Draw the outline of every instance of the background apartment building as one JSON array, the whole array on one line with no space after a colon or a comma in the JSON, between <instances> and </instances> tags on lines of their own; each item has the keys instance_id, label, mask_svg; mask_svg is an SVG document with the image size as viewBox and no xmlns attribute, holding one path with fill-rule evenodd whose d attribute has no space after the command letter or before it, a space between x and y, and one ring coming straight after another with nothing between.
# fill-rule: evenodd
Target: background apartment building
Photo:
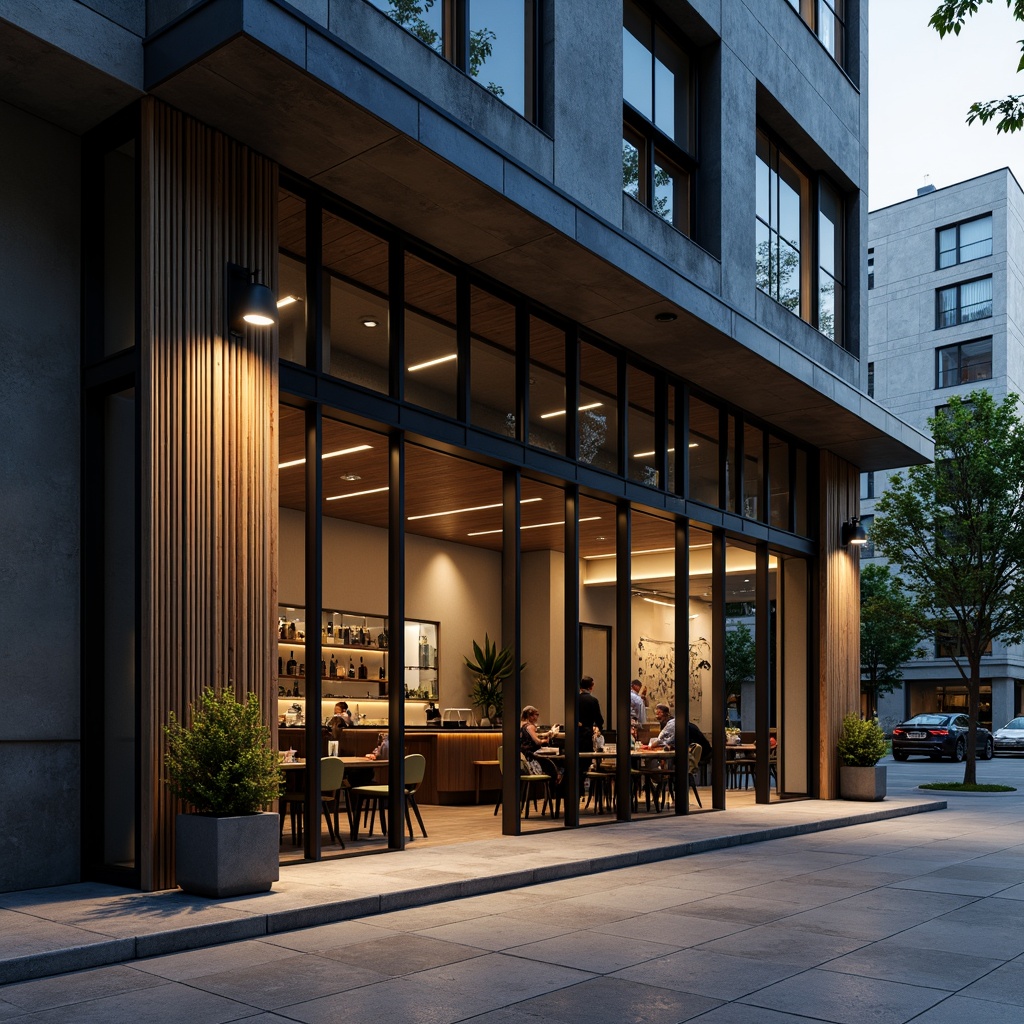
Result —
<instances>
[{"instance_id":1,"label":"background apartment building","mask_svg":"<svg viewBox=\"0 0 1024 1024\"><path fill-rule=\"evenodd\" d=\"M868 255L869 350L867 355L868 391L898 417L926 432L929 418L939 412L951 397L984 387L999 402L1010 392L1024 395L1024 196L1013 174L1006 168L940 189L927 185L913 198L870 213ZM887 726L913 713L966 708L966 690L953 663L933 643L924 647L925 657L904 665L904 687L879 700L879 718ZM1024 708L1024 647L996 644L984 660L980 723L998 728ZM864 473L861 492L863 521L869 532L876 498L884 490L888 473ZM871 542L862 552L862 563L876 557Z\"/></svg>"}]
</instances>

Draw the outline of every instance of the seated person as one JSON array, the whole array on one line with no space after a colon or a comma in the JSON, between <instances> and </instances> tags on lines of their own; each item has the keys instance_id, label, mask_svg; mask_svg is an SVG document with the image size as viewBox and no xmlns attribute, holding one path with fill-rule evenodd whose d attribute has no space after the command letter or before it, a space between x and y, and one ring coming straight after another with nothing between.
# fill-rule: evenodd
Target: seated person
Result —
<instances>
[{"instance_id":1,"label":"seated person","mask_svg":"<svg viewBox=\"0 0 1024 1024\"><path fill-rule=\"evenodd\" d=\"M546 774L551 776L556 786L561 784L563 773L554 762L542 756L538 757L536 751L551 742L552 734L558 731L554 728L543 734L543 740L535 727L540 714L538 709L531 705L526 705L521 712L520 739L520 751L532 774Z\"/></svg>"},{"instance_id":2,"label":"seated person","mask_svg":"<svg viewBox=\"0 0 1024 1024\"><path fill-rule=\"evenodd\" d=\"M687 739L688 745L694 743L699 743L702 749L700 760L701 765L711 760L711 743L698 727L691 720L688 724Z\"/></svg>"},{"instance_id":3,"label":"seated person","mask_svg":"<svg viewBox=\"0 0 1024 1024\"><path fill-rule=\"evenodd\" d=\"M354 787L373 784L374 770L369 767L364 768L346 768L345 779ZM378 746L364 756L368 760L388 760L389 756L388 734L383 732L378 734Z\"/></svg>"},{"instance_id":4,"label":"seated person","mask_svg":"<svg viewBox=\"0 0 1024 1024\"><path fill-rule=\"evenodd\" d=\"M655 708L655 716L661 728L657 737L652 738L647 746L651 749L660 749L671 750L675 748L675 718L671 716L670 708L665 703L658 703Z\"/></svg>"}]
</instances>

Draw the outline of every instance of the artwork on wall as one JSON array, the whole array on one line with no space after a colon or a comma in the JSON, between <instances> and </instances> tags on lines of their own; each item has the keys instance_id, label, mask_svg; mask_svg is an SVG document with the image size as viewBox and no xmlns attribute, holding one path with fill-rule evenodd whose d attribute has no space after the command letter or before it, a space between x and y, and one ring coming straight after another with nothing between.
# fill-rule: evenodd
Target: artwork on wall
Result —
<instances>
[{"instance_id":1,"label":"artwork on wall","mask_svg":"<svg viewBox=\"0 0 1024 1024\"><path fill-rule=\"evenodd\" d=\"M641 635L637 647L638 677L645 688L646 702L652 708L659 703L663 703L674 710L675 668L675 647L672 641L659 640ZM702 724L703 695L703 672L711 668L706 656L709 650L707 642L701 637L691 645L690 654L689 719L696 724Z\"/></svg>"}]
</instances>

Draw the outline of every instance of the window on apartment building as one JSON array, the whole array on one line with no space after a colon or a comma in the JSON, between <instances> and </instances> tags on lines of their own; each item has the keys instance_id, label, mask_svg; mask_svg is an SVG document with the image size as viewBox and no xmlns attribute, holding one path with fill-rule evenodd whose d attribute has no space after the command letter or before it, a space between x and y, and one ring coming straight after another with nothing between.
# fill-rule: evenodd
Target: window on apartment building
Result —
<instances>
[{"instance_id":1,"label":"window on apartment building","mask_svg":"<svg viewBox=\"0 0 1024 1024\"><path fill-rule=\"evenodd\" d=\"M941 630L937 630L935 639L936 648L936 657L950 657L963 658L967 656L962 644L961 639L953 633L945 633ZM993 645L991 639L982 652L982 656L991 655L993 650Z\"/></svg>"},{"instance_id":2,"label":"window on apartment building","mask_svg":"<svg viewBox=\"0 0 1024 1024\"><path fill-rule=\"evenodd\" d=\"M875 554L873 540L871 534L871 530L873 523L873 515L866 515L861 517L861 524L867 535L867 542L859 547L859 553L861 558L873 558ZM872 484L872 494L869 496L873 497L873 487L874 473L866 474L871 478Z\"/></svg>"},{"instance_id":3,"label":"window on apartment building","mask_svg":"<svg viewBox=\"0 0 1024 1024\"><path fill-rule=\"evenodd\" d=\"M623 11L623 190L684 233L692 234L696 162L695 101L695 73L692 59L681 41L641 4L626 0Z\"/></svg>"},{"instance_id":4,"label":"window on apartment building","mask_svg":"<svg viewBox=\"0 0 1024 1024\"><path fill-rule=\"evenodd\" d=\"M875 366L874 362L868 362L867 379L867 392L868 396L873 398L875 394Z\"/></svg>"},{"instance_id":5,"label":"window on apartment building","mask_svg":"<svg viewBox=\"0 0 1024 1024\"><path fill-rule=\"evenodd\" d=\"M992 251L992 214L986 215L939 229L936 234L936 268L941 269L991 255Z\"/></svg>"},{"instance_id":6,"label":"window on apartment building","mask_svg":"<svg viewBox=\"0 0 1024 1024\"><path fill-rule=\"evenodd\" d=\"M860 493L861 500L875 497L875 472L868 472L862 473L860 478L861 482Z\"/></svg>"},{"instance_id":7,"label":"window on apartment building","mask_svg":"<svg viewBox=\"0 0 1024 1024\"><path fill-rule=\"evenodd\" d=\"M381 11L512 108L531 121L536 120L537 94L537 5L542 0L369 0Z\"/></svg>"},{"instance_id":8,"label":"window on apartment building","mask_svg":"<svg viewBox=\"0 0 1024 1024\"><path fill-rule=\"evenodd\" d=\"M868 289L870 290L874 288L875 265L874 248L868 248L867 273Z\"/></svg>"},{"instance_id":9,"label":"window on apartment building","mask_svg":"<svg viewBox=\"0 0 1024 1024\"><path fill-rule=\"evenodd\" d=\"M936 290L936 325L938 329L969 322L992 316L992 276L972 280Z\"/></svg>"},{"instance_id":10,"label":"window on apartment building","mask_svg":"<svg viewBox=\"0 0 1024 1024\"><path fill-rule=\"evenodd\" d=\"M845 0L788 0L791 6L815 33L822 44L837 63L841 66L845 66Z\"/></svg>"},{"instance_id":11,"label":"window on apartment building","mask_svg":"<svg viewBox=\"0 0 1024 1024\"><path fill-rule=\"evenodd\" d=\"M990 337L943 347L937 350L936 388L944 388L992 378L992 339Z\"/></svg>"},{"instance_id":12,"label":"window on apartment building","mask_svg":"<svg viewBox=\"0 0 1024 1024\"><path fill-rule=\"evenodd\" d=\"M757 132L756 189L756 240L755 271L757 287L837 343L843 344L845 299L844 250L845 207L838 190L823 177L818 179L818 200L815 220L810 176L760 128Z\"/></svg>"}]
</instances>

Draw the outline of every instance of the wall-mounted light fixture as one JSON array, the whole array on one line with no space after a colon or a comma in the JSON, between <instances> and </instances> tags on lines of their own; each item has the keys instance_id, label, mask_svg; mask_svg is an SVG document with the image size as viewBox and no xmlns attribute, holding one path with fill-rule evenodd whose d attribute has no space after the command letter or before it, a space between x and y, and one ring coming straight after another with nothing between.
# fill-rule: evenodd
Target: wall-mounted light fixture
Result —
<instances>
[{"instance_id":1,"label":"wall-mounted light fixture","mask_svg":"<svg viewBox=\"0 0 1024 1024\"><path fill-rule=\"evenodd\" d=\"M269 287L255 280L255 275L245 268L233 263L228 263L226 271L226 288L228 319L230 331L239 335L246 325L257 326L273 326L278 322L279 316L276 300Z\"/></svg>"},{"instance_id":2,"label":"wall-mounted light fixture","mask_svg":"<svg viewBox=\"0 0 1024 1024\"><path fill-rule=\"evenodd\" d=\"M868 538L866 532L861 524L859 517L853 517L848 521L843 523L841 530L841 544L844 546L865 546Z\"/></svg>"}]
</instances>

